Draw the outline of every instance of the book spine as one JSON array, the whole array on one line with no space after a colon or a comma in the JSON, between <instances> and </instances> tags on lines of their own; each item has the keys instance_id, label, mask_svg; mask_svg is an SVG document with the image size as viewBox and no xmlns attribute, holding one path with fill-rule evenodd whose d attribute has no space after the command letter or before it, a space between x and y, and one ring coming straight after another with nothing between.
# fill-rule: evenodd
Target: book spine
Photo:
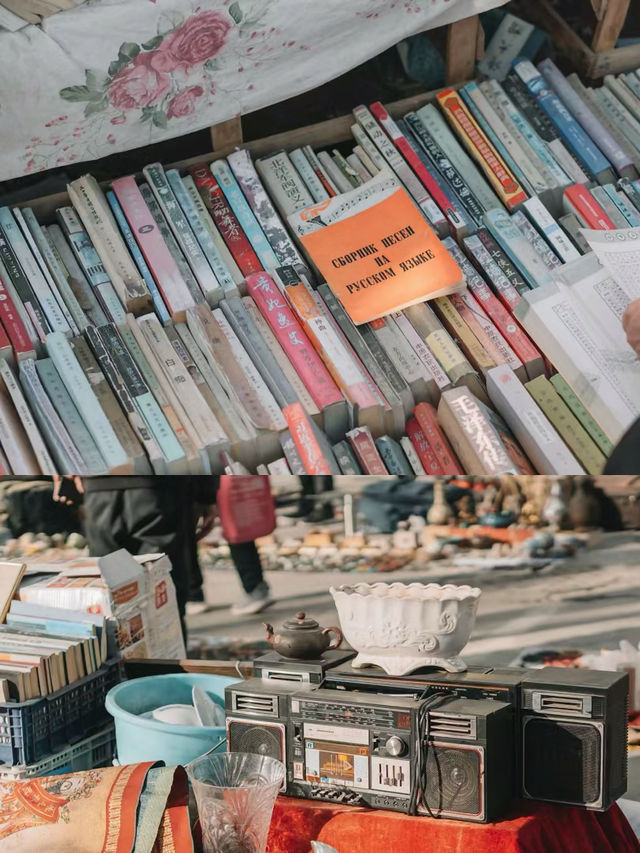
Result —
<instances>
[{"instance_id":1,"label":"book spine","mask_svg":"<svg viewBox=\"0 0 640 853\"><path fill-rule=\"evenodd\" d=\"M427 473L419 458L411 439L407 436L405 436L400 439L401 446L414 473L418 476L423 475Z\"/></svg>"},{"instance_id":2,"label":"book spine","mask_svg":"<svg viewBox=\"0 0 640 853\"><path fill-rule=\"evenodd\" d=\"M332 182L337 188L339 193L346 193L353 189L353 185L327 151L320 151L317 155L323 169L330 178Z\"/></svg>"},{"instance_id":3,"label":"book spine","mask_svg":"<svg viewBox=\"0 0 640 853\"><path fill-rule=\"evenodd\" d=\"M280 436L280 443L286 459L293 475L303 475L307 473L301 456L298 451L294 440L290 432L288 430Z\"/></svg>"},{"instance_id":4,"label":"book spine","mask_svg":"<svg viewBox=\"0 0 640 853\"><path fill-rule=\"evenodd\" d=\"M58 219L69 241L81 268L89 281L98 302L105 314L106 318L118 323L123 322L126 315L125 310L117 294L113 284L89 235L82 226L72 207L65 207L57 210Z\"/></svg>"},{"instance_id":5,"label":"book spine","mask_svg":"<svg viewBox=\"0 0 640 853\"><path fill-rule=\"evenodd\" d=\"M336 149L332 149L332 158L334 162L349 182L352 188L356 188L364 183L357 171L352 168L342 154Z\"/></svg>"},{"instance_id":6,"label":"book spine","mask_svg":"<svg viewBox=\"0 0 640 853\"><path fill-rule=\"evenodd\" d=\"M574 185L564 190L564 197L570 212L574 212L584 223L587 227L599 230L615 230L614 224L592 195L581 185Z\"/></svg>"},{"instance_id":7,"label":"book spine","mask_svg":"<svg viewBox=\"0 0 640 853\"><path fill-rule=\"evenodd\" d=\"M9 338L14 355L17 362L23 359L32 358L36 355L35 350L26 327L8 290L4 268L0 265L0 321Z\"/></svg>"},{"instance_id":8,"label":"book spine","mask_svg":"<svg viewBox=\"0 0 640 853\"><path fill-rule=\"evenodd\" d=\"M577 259L581 256L556 221L538 198L534 197L524 203L523 208L530 217L534 225L539 229L563 262L567 263Z\"/></svg>"},{"instance_id":9,"label":"book spine","mask_svg":"<svg viewBox=\"0 0 640 853\"><path fill-rule=\"evenodd\" d=\"M524 235L532 248L542 261L550 272L562 265L562 261L550 247L523 212L521 210L515 212L512 217L512 221Z\"/></svg>"},{"instance_id":10,"label":"book spine","mask_svg":"<svg viewBox=\"0 0 640 853\"><path fill-rule=\"evenodd\" d=\"M455 91L448 89L438 94L438 101L446 117L457 132L472 157L479 165L501 200L507 208L513 210L528 197L511 171L501 159L496 151L471 115L461 99Z\"/></svg>"},{"instance_id":11,"label":"book spine","mask_svg":"<svg viewBox=\"0 0 640 853\"><path fill-rule=\"evenodd\" d=\"M9 337L0 318L0 357L5 358L13 366L15 359L14 354Z\"/></svg>"},{"instance_id":12,"label":"book spine","mask_svg":"<svg viewBox=\"0 0 640 853\"><path fill-rule=\"evenodd\" d=\"M605 185L604 189L607 194L613 203L620 212L626 221L627 225L634 228L640 226L640 218L625 201L620 193L611 185Z\"/></svg>"},{"instance_id":13,"label":"book spine","mask_svg":"<svg viewBox=\"0 0 640 853\"><path fill-rule=\"evenodd\" d=\"M550 380L559 395L587 432L597 446L607 458L613 452L613 444L608 438L584 406L579 398L560 374L555 374Z\"/></svg>"},{"instance_id":14,"label":"book spine","mask_svg":"<svg viewBox=\"0 0 640 853\"><path fill-rule=\"evenodd\" d=\"M243 283L244 277L233 257L227 245L214 222L209 211L204 203L203 199L198 190L191 174L188 174L182 177L182 182L188 193L198 213L201 220L209 232L218 252L231 276L237 288Z\"/></svg>"},{"instance_id":15,"label":"book spine","mask_svg":"<svg viewBox=\"0 0 640 853\"><path fill-rule=\"evenodd\" d=\"M295 403L284 407L283 412L286 424L307 474L316 475L327 475L333 473L332 468L329 464L315 433L311 422L300 403Z\"/></svg>"},{"instance_id":16,"label":"book spine","mask_svg":"<svg viewBox=\"0 0 640 853\"><path fill-rule=\"evenodd\" d=\"M333 197L338 194L338 189L324 170L321 163L312 147L308 146L304 146L302 150L319 180L324 188L329 198Z\"/></svg>"},{"instance_id":17,"label":"book spine","mask_svg":"<svg viewBox=\"0 0 640 853\"><path fill-rule=\"evenodd\" d=\"M378 451L370 431L367 427L358 427L346 433L346 437L348 440L364 473L371 475L387 475L388 472Z\"/></svg>"},{"instance_id":18,"label":"book spine","mask_svg":"<svg viewBox=\"0 0 640 853\"><path fill-rule=\"evenodd\" d=\"M207 208L227 245L236 263L245 277L262 270L261 264L238 220L228 204L225 195L212 173L206 166L193 167L190 172Z\"/></svg>"},{"instance_id":19,"label":"book spine","mask_svg":"<svg viewBox=\"0 0 640 853\"><path fill-rule=\"evenodd\" d=\"M256 160L255 166L267 189L282 216L286 217L313 204L313 199L296 170L286 152L280 151L272 155Z\"/></svg>"},{"instance_id":20,"label":"book spine","mask_svg":"<svg viewBox=\"0 0 640 853\"><path fill-rule=\"evenodd\" d=\"M278 290L272 278L266 272L247 277L247 289L278 340L284 351L299 374L317 406L321 409L336 403L341 403L344 399L340 390L292 310Z\"/></svg>"},{"instance_id":21,"label":"book spine","mask_svg":"<svg viewBox=\"0 0 640 853\"><path fill-rule=\"evenodd\" d=\"M54 255L63 273L67 278L70 286L76 295L87 318L95 325L106 322L107 318L88 280L80 266L72 249L70 240L66 238L62 230L58 224L52 224L42 229Z\"/></svg>"},{"instance_id":22,"label":"book spine","mask_svg":"<svg viewBox=\"0 0 640 853\"><path fill-rule=\"evenodd\" d=\"M223 192L229 205L234 213L260 261L263 268L268 269L274 268L279 265L279 261L274 252L240 187L231 169L225 160L215 160L210 167L211 171Z\"/></svg>"},{"instance_id":23,"label":"book spine","mask_svg":"<svg viewBox=\"0 0 640 853\"><path fill-rule=\"evenodd\" d=\"M94 245L115 288L119 297L126 309L133 312L142 310L150 304L150 295L129 254L123 241L98 182L89 174L68 184L69 197Z\"/></svg>"},{"instance_id":24,"label":"book spine","mask_svg":"<svg viewBox=\"0 0 640 853\"><path fill-rule=\"evenodd\" d=\"M395 172L437 233L447 237L449 229L445 215L432 198L425 185L411 168L391 139L384 131L370 110L363 106L359 106L353 110L354 116L379 150L389 165ZM378 112L387 113L379 103L373 107Z\"/></svg>"},{"instance_id":25,"label":"book spine","mask_svg":"<svg viewBox=\"0 0 640 853\"><path fill-rule=\"evenodd\" d=\"M633 183L627 178L622 178L616 183L617 188L625 195L632 205L634 209L640 213L640 191L638 191Z\"/></svg>"},{"instance_id":26,"label":"book spine","mask_svg":"<svg viewBox=\"0 0 640 853\"><path fill-rule=\"evenodd\" d=\"M447 194L443 192L421 160L417 155L398 125L391 117L384 106L379 101L371 105L371 111L400 153L409 164L448 221L451 227L456 233L464 231L467 223L461 218Z\"/></svg>"},{"instance_id":27,"label":"book spine","mask_svg":"<svg viewBox=\"0 0 640 853\"><path fill-rule=\"evenodd\" d=\"M568 145L580 162L584 165L591 176L598 179L600 175L610 169L610 163L578 123L554 92L545 85L544 79L532 63L525 60L514 65L514 69L520 78L527 86L562 138Z\"/></svg>"},{"instance_id":28,"label":"book spine","mask_svg":"<svg viewBox=\"0 0 640 853\"><path fill-rule=\"evenodd\" d=\"M75 333L86 327L88 320L74 293L52 248L34 214L30 208L23 208L21 212L23 232L54 296L57 300L71 330Z\"/></svg>"},{"instance_id":29,"label":"book spine","mask_svg":"<svg viewBox=\"0 0 640 853\"><path fill-rule=\"evenodd\" d=\"M97 330L106 351L112 360L140 415L143 419L167 462L173 462L183 458L184 453L178 440L130 354L113 324L109 324Z\"/></svg>"},{"instance_id":30,"label":"book spine","mask_svg":"<svg viewBox=\"0 0 640 853\"><path fill-rule=\"evenodd\" d=\"M299 148L288 153L291 161L298 172L315 203L327 200L331 197L324 184L309 161L303 150ZM231 165L231 157L229 161Z\"/></svg>"},{"instance_id":31,"label":"book spine","mask_svg":"<svg viewBox=\"0 0 640 853\"><path fill-rule=\"evenodd\" d=\"M348 475L357 475L362 474L362 470L348 442L341 441L332 446L333 452L342 473Z\"/></svg>"},{"instance_id":32,"label":"book spine","mask_svg":"<svg viewBox=\"0 0 640 853\"><path fill-rule=\"evenodd\" d=\"M613 224L615 229L625 229L629 226L626 219L612 200L603 186L595 186L590 189L590 193L600 207L609 218Z\"/></svg>"},{"instance_id":33,"label":"book spine","mask_svg":"<svg viewBox=\"0 0 640 853\"><path fill-rule=\"evenodd\" d=\"M640 133L640 122L625 106L607 86L592 90L593 96L623 134L636 150L640 149L640 141L638 137Z\"/></svg>"},{"instance_id":34,"label":"book spine","mask_svg":"<svg viewBox=\"0 0 640 853\"><path fill-rule=\"evenodd\" d=\"M520 378L524 379L526 374L523 364L521 360L471 292L467 289L459 294L455 294L448 297L451 302L462 318L467 324L495 364L508 364Z\"/></svg>"},{"instance_id":35,"label":"book spine","mask_svg":"<svg viewBox=\"0 0 640 853\"><path fill-rule=\"evenodd\" d=\"M442 321L445 327L458 343L464 353L474 368L484 374L496 364L480 343L457 309L456 302L447 297L440 297L433 300L434 309Z\"/></svg>"},{"instance_id":36,"label":"book spine","mask_svg":"<svg viewBox=\"0 0 640 853\"><path fill-rule=\"evenodd\" d=\"M210 231L202 220L199 212L181 178L178 170L173 169L166 171L166 178L184 215L188 221L195 237L225 295L229 294L237 295L237 289L233 278L217 248Z\"/></svg>"},{"instance_id":37,"label":"book spine","mask_svg":"<svg viewBox=\"0 0 640 853\"><path fill-rule=\"evenodd\" d=\"M615 140L602 125L587 105L574 90L564 76L550 59L546 59L538 65L538 69L548 84L562 101L569 111L620 175L624 174L624 170L634 166L631 161Z\"/></svg>"},{"instance_id":38,"label":"book spine","mask_svg":"<svg viewBox=\"0 0 640 853\"><path fill-rule=\"evenodd\" d=\"M408 312L409 308L395 316L395 322L429 373L433 377L440 392L451 386L451 379L432 349L432 345L438 342L433 338L430 343L420 335L411 321Z\"/></svg>"},{"instance_id":39,"label":"book spine","mask_svg":"<svg viewBox=\"0 0 640 853\"><path fill-rule=\"evenodd\" d=\"M189 265L204 295L213 304L217 304L223 295L223 290L208 262L170 186L161 163L145 166L143 173Z\"/></svg>"},{"instance_id":40,"label":"book spine","mask_svg":"<svg viewBox=\"0 0 640 853\"><path fill-rule=\"evenodd\" d=\"M161 234L154 218L134 178L132 176L115 180L112 185L114 195L120 205L146 263L172 316L183 314L189 306L195 304L192 296L182 277L179 269ZM164 321L164 317L159 313L160 318Z\"/></svg>"},{"instance_id":41,"label":"book spine","mask_svg":"<svg viewBox=\"0 0 640 853\"><path fill-rule=\"evenodd\" d=\"M21 424L26 434L38 465L42 473L50 476L57 473L56 465L52 458L40 432L25 398L11 368L5 359L0 359L0 376L9 395Z\"/></svg>"},{"instance_id":42,"label":"book spine","mask_svg":"<svg viewBox=\"0 0 640 853\"><path fill-rule=\"evenodd\" d=\"M57 464L53 473L82 475L91 473L86 464L81 454L74 444L66 427L51 401L39 378L34 359L26 359L20 363L19 376L22 387L35 417L43 433L48 439L49 446Z\"/></svg>"},{"instance_id":43,"label":"book spine","mask_svg":"<svg viewBox=\"0 0 640 853\"><path fill-rule=\"evenodd\" d=\"M131 465L126 453L104 411L99 403L95 393L79 363L69 342L61 332L48 334L46 341L47 350L70 395L110 470L125 470Z\"/></svg>"},{"instance_id":44,"label":"book spine","mask_svg":"<svg viewBox=\"0 0 640 853\"><path fill-rule=\"evenodd\" d=\"M485 274L490 283L492 288L508 310L512 311L519 302L522 297L477 235L472 235L465 238L463 242L469 256L478 270Z\"/></svg>"},{"instance_id":45,"label":"book spine","mask_svg":"<svg viewBox=\"0 0 640 853\"><path fill-rule=\"evenodd\" d=\"M454 475L464 473L457 459L438 422L436 409L431 405L424 403L419 403L414 410L414 416L427 441L438 459L442 473Z\"/></svg>"},{"instance_id":46,"label":"book spine","mask_svg":"<svg viewBox=\"0 0 640 853\"><path fill-rule=\"evenodd\" d=\"M484 221L491 235L499 244L530 287L535 288L551 282L551 275L543 261L534 251L524 235L520 230L511 216L504 211L496 209L485 214Z\"/></svg>"},{"instance_id":47,"label":"book spine","mask_svg":"<svg viewBox=\"0 0 640 853\"><path fill-rule=\"evenodd\" d=\"M481 224L483 211L482 206L473 194L458 171L453 165L419 118L415 113L408 113L404 119L418 142L432 159L436 167L446 180L476 225Z\"/></svg>"},{"instance_id":48,"label":"book spine","mask_svg":"<svg viewBox=\"0 0 640 853\"><path fill-rule=\"evenodd\" d=\"M52 405L68 432L74 445L83 459L87 474L107 474L107 465L94 440L65 386L51 358L40 358L35 363L35 368L39 379ZM68 473L81 473L80 469L73 469Z\"/></svg>"},{"instance_id":49,"label":"book spine","mask_svg":"<svg viewBox=\"0 0 640 853\"><path fill-rule=\"evenodd\" d=\"M364 164L357 154L354 152L346 157L346 161L352 169L354 169L361 179L361 183L365 183L373 177L373 173L370 173L366 168Z\"/></svg>"},{"instance_id":50,"label":"book spine","mask_svg":"<svg viewBox=\"0 0 640 853\"><path fill-rule=\"evenodd\" d=\"M434 383L430 370L426 367L397 324L398 319L402 320L405 315L401 312L393 312L389 315L370 322L368 326L377 338L380 344L392 360L400 374L413 391L414 397L418 399L430 398L434 395L428 386Z\"/></svg>"},{"instance_id":51,"label":"book spine","mask_svg":"<svg viewBox=\"0 0 640 853\"><path fill-rule=\"evenodd\" d=\"M230 167L234 174L274 253L278 261L277 266L284 264L304 264L303 260L295 246L283 222L274 208L253 164L250 153L245 148L231 153L227 159Z\"/></svg>"},{"instance_id":52,"label":"book spine","mask_svg":"<svg viewBox=\"0 0 640 853\"><path fill-rule=\"evenodd\" d=\"M407 421L406 428L407 435L425 473L439 475L443 474L442 466L435 451L431 446L428 441L416 418L412 417Z\"/></svg>"},{"instance_id":53,"label":"book spine","mask_svg":"<svg viewBox=\"0 0 640 853\"><path fill-rule=\"evenodd\" d=\"M400 445L396 444L389 436L384 436L375 440L376 447L389 473L398 476L412 476L413 471Z\"/></svg>"}]
</instances>

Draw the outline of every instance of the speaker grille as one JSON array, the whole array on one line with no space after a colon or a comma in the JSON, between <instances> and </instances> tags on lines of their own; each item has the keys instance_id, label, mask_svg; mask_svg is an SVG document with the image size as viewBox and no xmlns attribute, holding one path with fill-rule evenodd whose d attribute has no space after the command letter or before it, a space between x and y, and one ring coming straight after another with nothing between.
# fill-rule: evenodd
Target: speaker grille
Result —
<instances>
[{"instance_id":1,"label":"speaker grille","mask_svg":"<svg viewBox=\"0 0 640 853\"><path fill-rule=\"evenodd\" d=\"M524 785L526 793L530 798L577 804L597 804L601 797L602 736L600 730L592 724L539 718L531 718L525 721L524 734Z\"/></svg>"},{"instance_id":2,"label":"speaker grille","mask_svg":"<svg viewBox=\"0 0 640 853\"><path fill-rule=\"evenodd\" d=\"M477 749L430 745L427 755L426 768L426 789L423 795L429 810L435 815L457 814L481 816L484 811L482 789L482 758L481 751Z\"/></svg>"},{"instance_id":3,"label":"speaker grille","mask_svg":"<svg viewBox=\"0 0 640 853\"><path fill-rule=\"evenodd\" d=\"M242 752L263 755L284 761L284 735L282 729L278 726L259 725L246 721L231 721L228 726L228 738L229 750L233 752Z\"/></svg>"}]
</instances>

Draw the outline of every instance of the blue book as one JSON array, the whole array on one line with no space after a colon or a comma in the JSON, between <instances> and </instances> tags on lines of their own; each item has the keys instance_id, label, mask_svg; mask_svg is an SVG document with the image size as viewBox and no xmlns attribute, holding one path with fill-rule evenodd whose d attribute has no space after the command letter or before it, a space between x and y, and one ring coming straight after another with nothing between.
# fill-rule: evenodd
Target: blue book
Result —
<instances>
[{"instance_id":1,"label":"blue book","mask_svg":"<svg viewBox=\"0 0 640 853\"><path fill-rule=\"evenodd\" d=\"M637 211L632 211L631 207L625 202L620 193L618 193L613 185L608 184L604 186L604 190L621 213L630 227L636 227L640 226L640 218L637 214Z\"/></svg>"},{"instance_id":2,"label":"blue book","mask_svg":"<svg viewBox=\"0 0 640 853\"><path fill-rule=\"evenodd\" d=\"M120 230L136 264L150 292L155 310L163 324L170 320L170 315L164 302L154 279L146 263L118 200L112 190L108 191L106 195Z\"/></svg>"},{"instance_id":3,"label":"blue book","mask_svg":"<svg viewBox=\"0 0 640 853\"><path fill-rule=\"evenodd\" d=\"M615 181L615 175L611 164L558 97L548 85L536 67L528 60L518 59L513 62L514 70L525 84L560 135L589 174L600 183Z\"/></svg>"},{"instance_id":4,"label":"blue book","mask_svg":"<svg viewBox=\"0 0 640 853\"><path fill-rule=\"evenodd\" d=\"M379 437L375 442L378 450L389 473L389 474L403 476L414 476L414 472L400 444L388 436Z\"/></svg>"},{"instance_id":5,"label":"blue book","mask_svg":"<svg viewBox=\"0 0 640 853\"><path fill-rule=\"evenodd\" d=\"M230 168L225 160L216 160L211 165L211 171L221 188L233 212L237 218L262 265L266 271L278 268L280 264L274 252L233 174Z\"/></svg>"},{"instance_id":6,"label":"blue book","mask_svg":"<svg viewBox=\"0 0 640 853\"><path fill-rule=\"evenodd\" d=\"M494 209L485 214L484 221L487 228L532 289L552 282L552 277L548 268L540 256L534 249L511 216L503 209Z\"/></svg>"}]
</instances>

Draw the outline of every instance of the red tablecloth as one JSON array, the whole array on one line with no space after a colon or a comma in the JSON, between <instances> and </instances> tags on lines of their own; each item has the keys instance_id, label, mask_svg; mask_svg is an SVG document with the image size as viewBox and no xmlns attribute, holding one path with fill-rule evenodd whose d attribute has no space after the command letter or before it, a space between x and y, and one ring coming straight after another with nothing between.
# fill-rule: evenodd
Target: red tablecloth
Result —
<instances>
[{"instance_id":1,"label":"red tablecloth","mask_svg":"<svg viewBox=\"0 0 640 853\"><path fill-rule=\"evenodd\" d=\"M390 812L352 808L280 797L275 806L267 853L310 853L310 840L320 840L335 847L341 853L450 853L640 853L640 845L626 819L618 807L614 806L605 814L573 808L528 802L518 803L512 816L498 823L484 825L408 816Z\"/></svg>"}]
</instances>

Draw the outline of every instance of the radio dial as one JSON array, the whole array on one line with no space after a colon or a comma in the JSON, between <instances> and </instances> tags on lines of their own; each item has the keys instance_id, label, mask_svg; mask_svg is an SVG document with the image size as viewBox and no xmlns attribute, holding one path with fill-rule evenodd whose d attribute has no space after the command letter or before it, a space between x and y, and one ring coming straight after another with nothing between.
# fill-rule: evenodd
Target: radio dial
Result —
<instances>
[{"instance_id":1,"label":"radio dial","mask_svg":"<svg viewBox=\"0 0 640 853\"><path fill-rule=\"evenodd\" d=\"M406 750L406 745L400 737L396 736L390 736L385 743L385 748L389 755L396 757L403 755Z\"/></svg>"}]
</instances>

